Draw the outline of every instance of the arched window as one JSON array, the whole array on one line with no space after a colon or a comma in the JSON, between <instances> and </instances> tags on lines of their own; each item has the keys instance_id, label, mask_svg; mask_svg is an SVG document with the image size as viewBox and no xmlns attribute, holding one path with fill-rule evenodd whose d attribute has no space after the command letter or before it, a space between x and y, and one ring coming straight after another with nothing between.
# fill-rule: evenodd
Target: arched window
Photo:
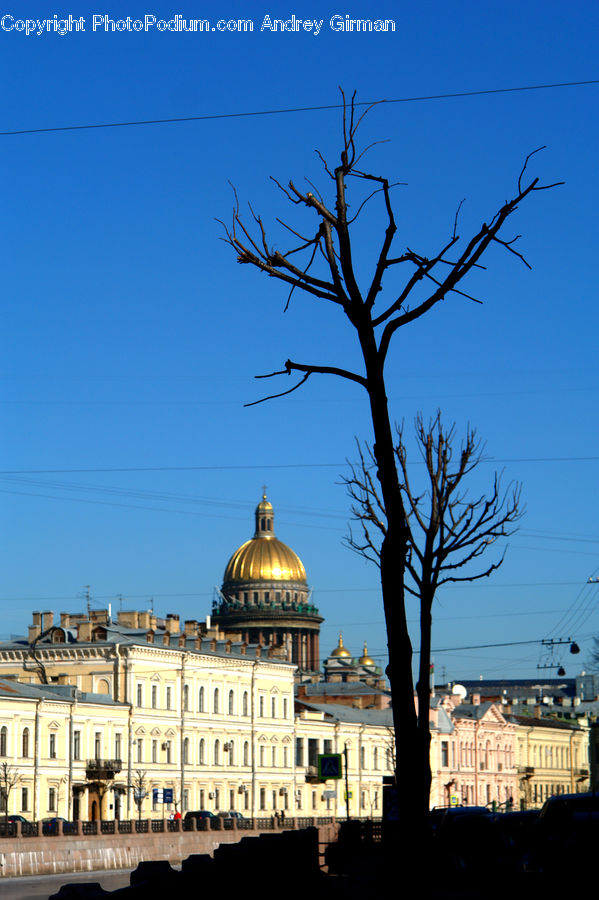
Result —
<instances>
[{"instance_id":1,"label":"arched window","mask_svg":"<svg viewBox=\"0 0 599 900\"><path fill-rule=\"evenodd\" d=\"M22 757L29 757L29 739L30 735L29 728L24 728L22 736Z\"/></svg>"},{"instance_id":2,"label":"arched window","mask_svg":"<svg viewBox=\"0 0 599 900\"><path fill-rule=\"evenodd\" d=\"M183 707L185 711L189 711L189 685L185 683L183 690Z\"/></svg>"},{"instance_id":3,"label":"arched window","mask_svg":"<svg viewBox=\"0 0 599 900\"><path fill-rule=\"evenodd\" d=\"M199 743L198 761L201 766L205 763L205 740L202 738Z\"/></svg>"},{"instance_id":4,"label":"arched window","mask_svg":"<svg viewBox=\"0 0 599 900\"><path fill-rule=\"evenodd\" d=\"M214 691L214 695L213 710L214 714L219 712L219 690L217 687Z\"/></svg>"},{"instance_id":5,"label":"arched window","mask_svg":"<svg viewBox=\"0 0 599 900\"><path fill-rule=\"evenodd\" d=\"M242 712L243 716L247 716L248 714L248 693L246 690L243 694L242 703Z\"/></svg>"},{"instance_id":6,"label":"arched window","mask_svg":"<svg viewBox=\"0 0 599 900\"><path fill-rule=\"evenodd\" d=\"M376 746L373 751L373 767L375 770L378 769L379 762L378 759L378 749Z\"/></svg>"},{"instance_id":7,"label":"arched window","mask_svg":"<svg viewBox=\"0 0 599 900\"><path fill-rule=\"evenodd\" d=\"M199 690L198 701L198 712L205 712L205 693L203 685Z\"/></svg>"},{"instance_id":8,"label":"arched window","mask_svg":"<svg viewBox=\"0 0 599 900\"><path fill-rule=\"evenodd\" d=\"M185 737L183 743L183 762L188 765L189 762L189 738Z\"/></svg>"},{"instance_id":9,"label":"arched window","mask_svg":"<svg viewBox=\"0 0 599 900\"><path fill-rule=\"evenodd\" d=\"M228 714L233 716L234 712L234 694L233 690L229 690L228 701Z\"/></svg>"},{"instance_id":10,"label":"arched window","mask_svg":"<svg viewBox=\"0 0 599 900\"><path fill-rule=\"evenodd\" d=\"M276 697L273 696L271 699L271 716L272 718L276 718Z\"/></svg>"},{"instance_id":11,"label":"arched window","mask_svg":"<svg viewBox=\"0 0 599 900\"><path fill-rule=\"evenodd\" d=\"M243 765L248 767L249 763L249 744L246 740L246 742L244 742L243 751Z\"/></svg>"},{"instance_id":12,"label":"arched window","mask_svg":"<svg viewBox=\"0 0 599 900\"><path fill-rule=\"evenodd\" d=\"M220 741L217 739L214 744L214 764L216 765L220 765Z\"/></svg>"},{"instance_id":13,"label":"arched window","mask_svg":"<svg viewBox=\"0 0 599 900\"><path fill-rule=\"evenodd\" d=\"M234 743L233 741L229 741L229 752L228 750L229 758L229 765L233 766L234 764Z\"/></svg>"},{"instance_id":14,"label":"arched window","mask_svg":"<svg viewBox=\"0 0 599 900\"><path fill-rule=\"evenodd\" d=\"M7 726L3 726L0 730L0 757L7 757L7 749L8 731Z\"/></svg>"},{"instance_id":15,"label":"arched window","mask_svg":"<svg viewBox=\"0 0 599 900\"><path fill-rule=\"evenodd\" d=\"M360 749L360 767L361 769L365 769L366 765L366 755L365 748L363 745Z\"/></svg>"}]
</instances>

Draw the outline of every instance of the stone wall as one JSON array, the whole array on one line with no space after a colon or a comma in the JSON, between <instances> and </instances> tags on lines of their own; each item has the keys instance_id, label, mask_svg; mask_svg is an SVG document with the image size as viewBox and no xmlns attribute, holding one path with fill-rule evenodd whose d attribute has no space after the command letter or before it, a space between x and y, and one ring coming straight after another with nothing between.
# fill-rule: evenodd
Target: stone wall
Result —
<instances>
[{"instance_id":1,"label":"stone wall","mask_svg":"<svg viewBox=\"0 0 599 900\"><path fill-rule=\"evenodd\" d=\"M176 866L191 854L212 854L220 844L238 842L241 838L261 835L261 830L245 830L216 831L163 832L144 834L86 835L0 838L0 877L9 877L80 872L86 871L135 868L140 861L155 860L167 860ZM319 826L319 841L324 842L335 840L338 828L335 822Z\"/></svg>"}]
</instances>

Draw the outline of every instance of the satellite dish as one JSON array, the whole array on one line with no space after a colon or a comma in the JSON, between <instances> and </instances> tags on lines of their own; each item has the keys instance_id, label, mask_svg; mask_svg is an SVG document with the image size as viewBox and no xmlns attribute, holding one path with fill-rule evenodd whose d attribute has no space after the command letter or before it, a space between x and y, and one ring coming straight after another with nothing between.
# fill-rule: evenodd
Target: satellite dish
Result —
<instances>
[{"instance_id":1,"label":"satellite dish","mask_svg":"<svg viewBox=\"0 0 599 900\"><path fill-rule=\"evenodd\" d=\"M463 701L467 695L467 689L461 684L455 684L452 689L452 694L459 696Z\"/></svg>"}]
</instances>

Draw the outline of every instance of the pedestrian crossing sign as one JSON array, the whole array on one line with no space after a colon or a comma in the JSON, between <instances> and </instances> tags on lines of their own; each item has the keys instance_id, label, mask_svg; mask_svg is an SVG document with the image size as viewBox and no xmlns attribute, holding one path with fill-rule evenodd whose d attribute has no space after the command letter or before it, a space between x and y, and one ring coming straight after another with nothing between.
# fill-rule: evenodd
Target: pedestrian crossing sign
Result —
<instances>
[{"instance_id":1,"label":"pedestrian crossing sign","mask_svg":"<svg viewBox=\"0 0 599 900\"><path fill-rule=\"evenodd\" d=\"M318 776L320 780L339 779L343 778L342 767L342 754L322 754L318 756Z\"/></svg>"}]
</instances>

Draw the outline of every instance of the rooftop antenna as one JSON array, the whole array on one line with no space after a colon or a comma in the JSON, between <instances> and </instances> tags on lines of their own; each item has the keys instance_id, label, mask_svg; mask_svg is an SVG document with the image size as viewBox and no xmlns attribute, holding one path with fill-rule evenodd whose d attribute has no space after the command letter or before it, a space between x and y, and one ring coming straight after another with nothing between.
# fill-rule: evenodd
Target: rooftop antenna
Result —
<instances>
[{"instance_id":1,"label":"rooftop antenna","mask_svg":"<svg viewBox=\"0 0 599 900\"><path fill-rule=\"evenodd\" d=\"M85 596L87 611L87 616L89 621L91 614L91 602L90 589L90 585L84 585L85 592Z\"/></svg>"}]
</instances>

